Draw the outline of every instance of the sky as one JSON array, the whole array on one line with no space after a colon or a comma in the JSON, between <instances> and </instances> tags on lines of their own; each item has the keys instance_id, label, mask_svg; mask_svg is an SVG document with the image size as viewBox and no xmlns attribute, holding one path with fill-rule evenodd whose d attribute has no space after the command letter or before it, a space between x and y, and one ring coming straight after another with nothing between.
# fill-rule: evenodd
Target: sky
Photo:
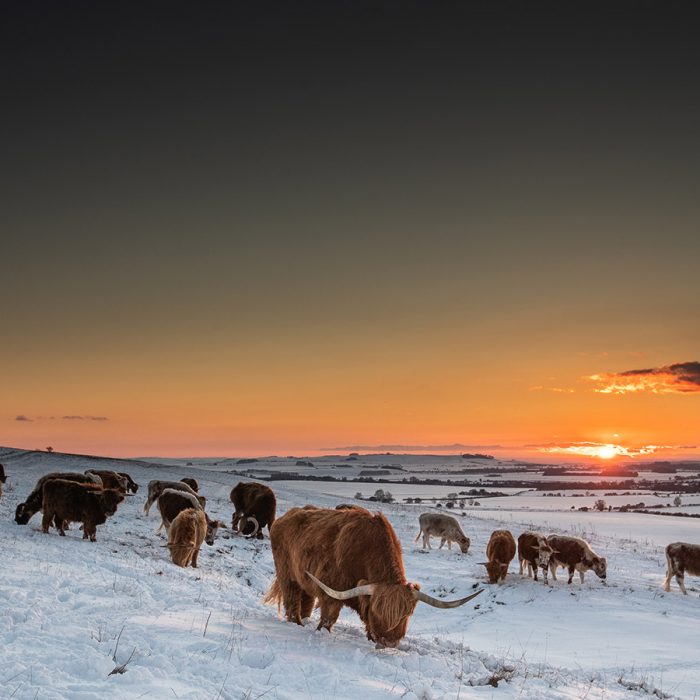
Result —
<instances>
[{"instance_id":1,"label":"sky","mask_svg":"<svg viewBox=\"0 0 700 700\"><path fill-rule=\"evenodd\" d=\"M175 3L9 2L2 7L3 136L0 324L0 445L119 456L312 454L332 448L488 446L506 455L629 457L700 455L700 196L700 106L695 73L699 53L696 20L660 2L553 6L530 4L526 12L442 3Z\"/></svg>"}]
</instances>

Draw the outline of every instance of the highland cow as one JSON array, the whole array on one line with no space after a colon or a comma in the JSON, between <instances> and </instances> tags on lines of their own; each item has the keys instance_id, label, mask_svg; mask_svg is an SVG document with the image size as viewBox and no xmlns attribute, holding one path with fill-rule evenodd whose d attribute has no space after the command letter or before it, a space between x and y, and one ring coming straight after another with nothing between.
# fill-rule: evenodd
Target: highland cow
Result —
<instances>
[{"instance_id":1,"label":"highland cow","mask_svg":"<svg viewBox=\"0 0 700 700\"><path fill-rule=\"evenodd\" d=\"M232 518L232 529L251 537L257 536L258 539L263 539L262 529L267 525L269 533L271 527L275 520L276 506L276 499L273 491L268 486L253 482L248 483L240 482L231 490L230 499L236 509Z\"/></svg>"},{"instance_id":2,"label":"highland cow","mask_svg":"<svg viewBox=\"0 0 700 700\"><path fill-rule=\"evenodd\" d=\"M363 621L368 639L381 646L395 647L405 635L409 620L419 600L441 609L457 607L474 598L480 591L461 599L446 601L431 597L420 590L419 584L406 582L401 546L390 524L382 514L373 514L362 508L345 509L293 508L273 523L269 533L277 576L265 597L266 602L284 606L287 620L302 624L303 619L309 617L317 601L320 608L319 628L332 629L344 604L356 611Z\"/></svg>"}]
</instances>

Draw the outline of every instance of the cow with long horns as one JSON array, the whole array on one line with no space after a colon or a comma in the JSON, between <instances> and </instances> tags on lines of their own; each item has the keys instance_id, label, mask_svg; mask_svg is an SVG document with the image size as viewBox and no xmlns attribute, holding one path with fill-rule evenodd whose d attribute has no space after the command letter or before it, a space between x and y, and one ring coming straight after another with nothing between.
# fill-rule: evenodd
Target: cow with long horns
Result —
<instances>
[{"instance_id":1,"label":"cow with long horns","mask_svg":"<svg viewBox=\"0 0 700 700\"><path fill-rule=\"evenodd\" d=\"M330 632L344 604L356 611L364 623L368 639L380 646L395 647L405 635L409 619L419 601L440 608L456 608L474 598L480 591L462 599L447 601L434 598L421 591L419 584L407 582L403 564L401 546L390 524L382 514L373 514L362 508L339 510L308 507L294 508L275 521L270 531L271 546L277 575L265 598L266 602L284 605L286 618L299 624L310 615L317 600L320 608L320 621L317 629L325 628Z\"/></svg>"}]
</instances>

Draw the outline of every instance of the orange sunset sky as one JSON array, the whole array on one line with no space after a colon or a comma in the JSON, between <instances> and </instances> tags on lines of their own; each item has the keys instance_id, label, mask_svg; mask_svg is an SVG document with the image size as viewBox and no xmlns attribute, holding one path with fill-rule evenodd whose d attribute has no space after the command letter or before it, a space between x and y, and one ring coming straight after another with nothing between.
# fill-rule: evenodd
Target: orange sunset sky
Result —
<instances>
[{"instance_id":1,"label":"orange sunset sky","mask_svg":"<svg viewBox=\"0 0 700 700\"><path fill-rule=\"evenodd\" d=\"M272 17L233 7L225 19L199 15L195 4L165 16L132 16L116 7L20 9L8 20L14 36L5 164L2 237L0 445L122 456L282 455L384 448L488 452L501 456L578 460L584 451L600 457L669 458L700 456L700 196L699 103L693 85L697 42L681 23L653 12L566 21L489 13L449 16L407 3L400 17L375 16L369 8L289 9Z\"/></svg>"}]
</instances>

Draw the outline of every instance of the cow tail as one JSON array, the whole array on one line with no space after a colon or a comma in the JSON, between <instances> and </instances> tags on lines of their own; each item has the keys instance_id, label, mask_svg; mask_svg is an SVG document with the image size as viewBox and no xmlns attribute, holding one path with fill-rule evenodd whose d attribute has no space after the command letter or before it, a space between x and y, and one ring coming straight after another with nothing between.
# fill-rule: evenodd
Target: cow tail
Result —
<instances>
[{"instance_id":1,"label":"cow tail","mask_svg":"<svg viewBox=\"0 0 700 700\"><path fill-rule=\"evenodd\" d=\"M279 613L281 609L282 599L282 591L277 577L275 577L269 589L262 600L263 603L271 605L276 604Z\"/></svg>"},{"instance_id":2,"label":"cow tail","mask_svg":"<svg viewBox=\"0 0 700 700\"><path fill-rule=\"evenodd\" d=\"M422 529L421 529L418 534L414 541L414 542L418 542L418 541L423 533Z\"/></svg>"}]
</instances>

